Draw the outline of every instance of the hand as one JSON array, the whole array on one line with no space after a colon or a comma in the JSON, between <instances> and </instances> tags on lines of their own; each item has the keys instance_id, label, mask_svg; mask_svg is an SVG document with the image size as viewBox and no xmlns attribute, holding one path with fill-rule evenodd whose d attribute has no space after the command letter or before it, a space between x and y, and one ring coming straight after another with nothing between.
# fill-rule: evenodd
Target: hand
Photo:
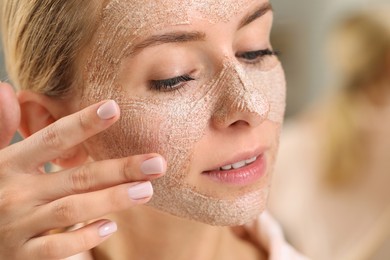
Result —
<instances>
[{"instance_id":1,"label":"hand","mask_svg":"<svg viewBox=\"0 0 390 260\"><path fill-rule=\"evenodd\" d=\"M153 190L149 181L163 175L166 169L166 162L162 157L156 154L141 155L124 158L89 163L76 168L64 170L54 174L44 174L42 164L55 159L65 151L81 143L90 137L108 128L119 119L119 107L113 100L103 103L93 105L77 113L61 119L19 143L10 146L0 151L0 259L62 259L89 250L102 242L117 229L116 224L107 220L89 221L98 219L112 212L123 210L136 205L145 203L151 198ZM76 224L89 222L79 230L56 233L48 232L57 229L62 229Z\"/></svg>"},{"instance_id":2,"label":"hand","mask_svg":"<svg viewBox=\"0 0 390 260\"><path fill-rule=\"evenodd\" d=\"M12 139L18 128L20 120L20 110L17 98L11 86L5 83L0 83L0 149L8 145Z\"/></svg>"}]
</instances>

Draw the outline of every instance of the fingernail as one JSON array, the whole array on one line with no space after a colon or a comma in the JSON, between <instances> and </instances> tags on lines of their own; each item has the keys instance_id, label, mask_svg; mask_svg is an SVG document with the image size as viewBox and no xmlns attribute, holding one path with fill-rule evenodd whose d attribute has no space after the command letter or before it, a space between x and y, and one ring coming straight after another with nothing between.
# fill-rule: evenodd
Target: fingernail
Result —
<instances>
[{"instance_id":1,"label":"fingernail","mask_svg":"<svg viewBox=\"0 0 390 260\"><path fill-rule=\"evenodd\" d=\"M142 173L146 175L159 174L165 172L165 165L164 160L162 157L158 156L147 160L142 163L141 168Z\"/></svg>"},{"instance_id":2,"label":"fingernail","mask_svg":"<svg viewBox=\"0 0 390 260\"><path fill-rule=\"evenodd\" d=\"M112 118L116 116L119 112L119 108L116 102L112 100L108 101L102 105L101 105L97 111L98 116L103 120L107 120Z\"/></svg>"},{"instance_id":3,"label":"fingernail","mask_svg":"<svg viewBox=\"0 0 390 260\"><path fill-rule=\"evenodd\" d=\"M117 230L117 224L114 222L108 222L100 227L98 231L99 231L99 236L101 237L105 237L110 235L116 232Z\"/></svg>"},{"instance_id":4,"label":"fingernail","mask_svg":"<svg viewBox=\"0 0 390 260\"><path fill-rule=\"evenodd\" d=\"M131 187L131 188L128 189L128 194L130 198L134 200L138 200L150 197L153 195L153 188L151 183L149 182L144 182Z\"/></svg>"}]
</instances>

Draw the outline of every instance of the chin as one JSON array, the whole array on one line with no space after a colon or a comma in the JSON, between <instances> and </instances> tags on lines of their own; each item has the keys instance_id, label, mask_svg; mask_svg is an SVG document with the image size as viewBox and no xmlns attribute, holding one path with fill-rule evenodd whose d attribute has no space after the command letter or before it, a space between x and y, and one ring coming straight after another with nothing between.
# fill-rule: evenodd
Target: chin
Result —
<instances>
[{"instance_id":1,"label":"chin","mask_svg":"<svg viewBox=\"0 0 390 260\"><path fill-rule=\"evenodd\" d=\"M259 153L255 160L251 159L246 165L235 165L235 169L225 170L218 168L213 170L195 174L196 185L191 184L187 181L174 183L167 172L167 178L164 177L153 181L154 195L148 205L159 210L178 217L192 220L215 226L237 226L249 223L259 217L266 208L270 185L272 169L274 158L273 153Z\"/></svg>"},{"instance_id":2,"label":"chin","mask_svg":"<svg viewBox=\"0 0 390 260\"><path fill-rule=\"evenodd\" d=\"M265 210L267 202L269 190L268 181L261 184L255 185L245 192L241 190L231 192L223 191L225 192L202 193L197 189L188 185L183 185L179 187L167 187L164 183L164 179L154 180L154 196L148 205L159 210L178 217L192 220L215 226L237 226L249 223L258 217Z\"/></svg>"}]
</instances>

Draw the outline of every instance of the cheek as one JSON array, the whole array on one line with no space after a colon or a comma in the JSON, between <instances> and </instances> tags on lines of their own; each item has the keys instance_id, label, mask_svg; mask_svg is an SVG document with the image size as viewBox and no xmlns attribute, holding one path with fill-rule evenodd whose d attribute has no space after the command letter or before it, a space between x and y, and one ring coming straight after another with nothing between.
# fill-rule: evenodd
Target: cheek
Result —
<instances>
[{"instance_id":1,"label":"cheek","mask_svg":"<svg viewBox=\"0 0 390 260\"><path fill-rule=\"evenodd\" d=\"M115 158L120 158L137 154L154 153L158 153L164 156L168 163L168 175L175 175L175 181L184 179L187 175L191 159L195 144L201 139L207 126L210 115L208 106L204 100L193 95L189 95L189 97L176 97L168 100L154 99L128 99L110 96L119 102L122 113L120 121L108 130L87 142L87 147L92 157L96 160Z\"/></svg>"},{"instance_id":2,"label":"cheek","mask_svg":"<svg viewBox=\"0 0 390 260\"><path fill-rule=\"evenodd\" d=\"M142 111L128 110L121 105L121 120L104 132L87 141L86 145L89 153L94 160L102 160L125 157L138 154L157 152L159 147L161 147L159 136L159 130L164 118L154 117L147 113L142 113Z\"/></svg>"},{"instance_id":3,"label":"cheek","mask_svg":"<svg viewBox=\"0 0 390 260\"><path fill-rule=\"evenodd\" d=\"M285 104L285 86L283 70L278 66L270 72L261 73L257 71L247 72L245 76L235 70L228 70L226 74L231 78L237 78L234 82L230 79L214 80L208 85L202 87L200 91L189 91L182 94L178 93L169 98L146 98L132 99L126 98L122 87L116 86L114 91L105 92L103 97L117 100L122 110L122 115L120 121L108 130L87 142L91 154L94 159L100 159L119 158L131 155L149 153L159 153L166 157L172 171L177 172L186 172L182 169L188 167L195 144L201 140L208 127L210 118L221 120L229 116L231 110L243 109L260 114L264 113L264 109L260 104L265 102L269 106L268 119L273 122L280 124L283 120ZM237 104L237 96L229 97L228 93L235 93L233 88L246 89L242 94L242 100ZM220 81L229 83L222 84L224 88L228 87L229 91L220 91L221 86ZM218 97L218 93L223 96Z\"/></svg>"},{"instance_id":4,"label":"cheek","mask_svg":"<svg viewBox=\"0 0 390 260\"><path fill-rule=\"evenodd\" d=\"M270 151L270 155L272 163L273 164L275 160L278 153L279 145L280 141L280 137L282 126L282 124L280 123L276 123L270 122L270 123L272 126L271 131L272 129L272 133L269 133L269 136L271 136L272 142L271 150Z\"/></svg>"},{"instance_id":5,"label":"cheek","mask_svg":"<svg viewBox=\"0 0 390 260\"><path fill-rule=\"evenodd\" d=\"M259 73L255 70L248 72L248 76L255 85L255 89L260 89L262 94L266 100L269 106L269 110L268 112L267 119L279 125L283 123L286 104L286 84L284 72L282 66L279 65L270 71L265 73Z\"/></svg>"}]
</instances>

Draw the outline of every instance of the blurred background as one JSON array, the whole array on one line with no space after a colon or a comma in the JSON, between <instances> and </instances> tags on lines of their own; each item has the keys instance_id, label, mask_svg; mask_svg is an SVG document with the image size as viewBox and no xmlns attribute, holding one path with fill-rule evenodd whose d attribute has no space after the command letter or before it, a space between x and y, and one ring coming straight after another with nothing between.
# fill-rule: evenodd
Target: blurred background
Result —
<instances>
[{"instance_id":1,"label":"blurred background","mask_svg":"<svg viewBox=\"0 0 390 260\"><path fill-rule=\"evenodd\" d=\"M390 176L390 1L360 0L343 0L313 1L303 0L287 1L271 0L275 10L273 41L274 47L282 52L281 58L286 72L288 84L286 122L283 129L270 197L269 210L282 226L288 240L296 248L312 259L321 260L390 260Z\"/></svg>"},{"instance_id":2,"label":"blurred background","mask_svg":"<svg viewBox=\"0 0 390 260\"><path fill-rule=\"evenodd\" d=\"M4 64L4 57L2 49L2 44L0 40L0 79L1 81L5 81L7 78L5 69Z\"/></svg>"},{"instance_id":3,"label":"blurred background","mask_svg":"<svg viewBox=\"0 0 390 260\"><path fill-rule=\"evenodd\" d=\"M389 0L329 0L325 1L317 0L296 0L292 1L278 0L271 0L275 11L275 19L273 33L273 42L274 48L281 51L281 57L286 73L288 85L288 95L286 116L289 117L300 111L310 103L317 98L332 91L333 80L332 71L327 67L327 63L325 55L326 41L330 27L338 20L356 10L373 8L377 5L389 3Z\"/></svg>"}]
</instances>

